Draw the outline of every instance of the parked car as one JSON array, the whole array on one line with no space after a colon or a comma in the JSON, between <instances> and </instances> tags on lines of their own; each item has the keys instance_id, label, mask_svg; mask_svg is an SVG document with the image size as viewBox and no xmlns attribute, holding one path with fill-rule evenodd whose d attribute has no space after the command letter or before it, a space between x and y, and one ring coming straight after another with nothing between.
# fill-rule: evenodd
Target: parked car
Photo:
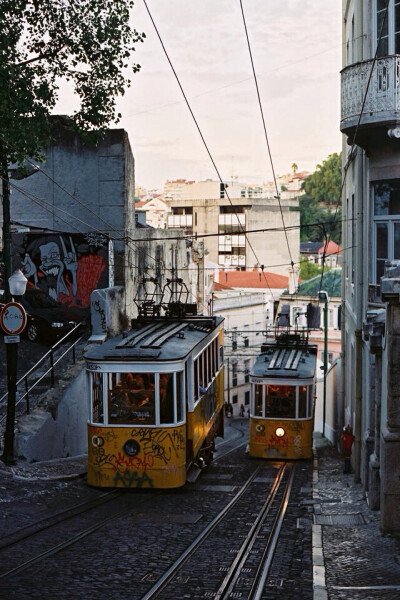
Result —
<instances>
[{"instance_id":1,"label":"parked car","mask_svg":"<svg viewBox=\"0 0 400 600\"><path fill-rule=\"evenodd\" d=\"M75 311L56 301L41 290L28 287L24 295L15 299L24 307L27 314L27 324L22 335L32 342L41 341L52 341L65 335L81 321L82 317ZM4 293L0 291L0 310L4 305Z\"/></svg>"}]
</instances>

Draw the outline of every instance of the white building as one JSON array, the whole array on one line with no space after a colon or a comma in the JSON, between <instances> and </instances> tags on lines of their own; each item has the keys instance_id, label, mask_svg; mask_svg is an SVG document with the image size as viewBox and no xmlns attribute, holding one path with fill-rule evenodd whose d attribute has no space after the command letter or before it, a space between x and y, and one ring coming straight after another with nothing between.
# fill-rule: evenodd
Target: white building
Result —
<instances>
[{"instance_id":1,"label":"white building","mask_svg":"<svg viewBox=\"0 0 400 600\"><path fill-rule=\"evenodd\" d=\"M225 402L233 407L233 415L240 415L240 408L243 404L246 416L250 401L250 392L249 373L260 351L262 343L273 333L273 324L275 311L281 294L288 286L288 278L270 273L266 273L256 270L251 272L237 271L217 271L214 276L214 284L212 305L214 314L224 317L225 389Z\"/></svg>"}]
</instances>

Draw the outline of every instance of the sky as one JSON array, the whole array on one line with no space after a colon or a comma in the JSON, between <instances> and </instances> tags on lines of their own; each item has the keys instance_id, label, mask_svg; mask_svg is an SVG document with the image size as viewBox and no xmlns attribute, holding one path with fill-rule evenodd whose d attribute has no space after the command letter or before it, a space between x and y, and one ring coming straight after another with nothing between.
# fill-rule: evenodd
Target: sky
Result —
<instances>
[{"instance_id":1,"label":"sky","mask_svg":"<svg viewBox=\"0 0 400 600\"><path fill-rule=\"evenodd\" d=\"M339 91L341 60L341 1L332 0L242 0L243 7L275 174L282 175L291 171L291 164L296 163L300 171L313 171L328 155L341 150L341 138L339 130ZM244 183L259 184L272 180L273 176L252 69L239 0L145 0L220 175L224 181L237 180ZM117 106L123 117L118 125L127 131L135 160L136 186L161 190L165 181L181 178L189 180L219 179L155 31L143 0L136 0L131 17L131 26L146 34L145 43L136 45L132 61L141 65L140 73L132 75L132 84ZM72 99L66 94L60 96L59 112L71 113Z\"/></svg>"}]
</instances>

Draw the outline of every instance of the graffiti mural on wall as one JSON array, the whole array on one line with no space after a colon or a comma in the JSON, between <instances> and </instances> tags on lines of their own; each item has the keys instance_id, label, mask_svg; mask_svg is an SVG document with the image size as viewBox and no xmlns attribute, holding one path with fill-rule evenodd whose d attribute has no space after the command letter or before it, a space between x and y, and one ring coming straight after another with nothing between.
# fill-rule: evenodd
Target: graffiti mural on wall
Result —
<instances>
[{"instance_id":1,"label":"graffiti mural on wall","mask_svg":"<svg viewBox=\"0 0 400 600\"><path fill-rule=\"evenodd\" d=\"M104 235L90 232L86 234L52 233L23 233L13 234L13 268L20 268L28 279L29 285L42 290L54 299L69 306L85 309L90 308L90 294L94 289L108 287L108 238Z\"/></svg>"}]
</instances>

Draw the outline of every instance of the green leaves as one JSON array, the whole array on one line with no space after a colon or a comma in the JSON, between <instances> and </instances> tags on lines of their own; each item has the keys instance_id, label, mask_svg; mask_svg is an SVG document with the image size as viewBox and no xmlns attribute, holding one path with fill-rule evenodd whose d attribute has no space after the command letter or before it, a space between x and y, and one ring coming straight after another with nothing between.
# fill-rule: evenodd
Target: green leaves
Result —
<instances>
[{"instance_id":1,"label":"green leaves","mask_svg":"<svg viewBox=\"0 0 400 600\"><path fill-rule=\"evenodd\" d=\"M302 187L306 194L299 198L301 233L301 241L324 241L327 234L329 238L339 243L341 239L341 197L341 154L333 153L317 167L316 171L305 180Z\"/></svg>"},{"instance_id":2,"label":"green leaves","mask_svg":"<svg viewBox=\"0 0 400 600\"><path fill-rule=\"evenodd\" d=\"M130 81L124 74L124 70L137 42L144 40L145 35L129 27L129 12L133 5L132 0L0 0L0 143L11 162L22 161L28 155L34 157L40 153L40 149L48 143L50 133L49 116L56 103L60 80L65 79L73 82L75 91L80 100L80 107L72 117L76 127L86 132L96 132L95 139L112 122L121 118L115 112L116 96L123 94ZM132 70L138 72L140 65L133 65Z\"/></svg>"}]
</instances>

